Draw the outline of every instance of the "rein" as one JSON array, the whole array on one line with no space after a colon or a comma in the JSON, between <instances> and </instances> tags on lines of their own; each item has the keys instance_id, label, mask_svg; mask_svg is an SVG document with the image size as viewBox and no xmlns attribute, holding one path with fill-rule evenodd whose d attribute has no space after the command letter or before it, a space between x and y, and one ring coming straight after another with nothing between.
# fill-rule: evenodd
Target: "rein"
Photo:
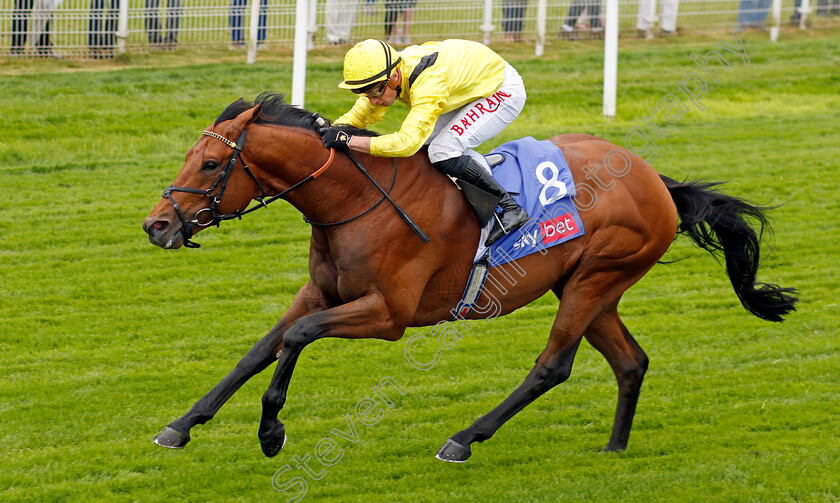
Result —
<instances>
[{"instance_id":1,"label":"rein","mask_svg":"<svg viewBox=\"0 0 840 503\"><path fill-rule=\"evenodd\" d=\"M380 199L369 208L356 216L336 222L326 223L321 223L312 221L304 215L303 220L308 224L319 227L329 227L336 226L348 223L360 218L371 212L373 210L386 200L386 195L383 195ZM392 179L386 194L391 194L390 193L395 184L397 172L397 165L396 158L394 158L394 167Z\"/></svg>"},{"instance_id":2,"label":"rein","mask_svg":"<svg viewBox=\"0 0 840 503\"><path fill-rule=\"evenodd\" d=\"M430 240L422 230L411 218L389 195L390 189L387 193L355 158L349 150L345 152L355 166L366 176L383 195L383 199L387 199L391 204L405 223L417 234L424 244L427 244ZM396 157L395 160L395 171L394 178L396 175Z\"/></svg>"},{"instance_id":3,"label":"rein","mask_svg":"<svg viewBox=\"0 0 840 503\"><path fill-rule=\"evenodd\" d=\"M223 142L234 150L227 164L211 187L205 190L189 187L179 187L171 185L163 192L163 196L169 200L182 224L180 231L184 238L184 246L190 248L199 248L201 245L191 240L193 224L204 228L211 225L218 226L223 220L241 219L243 216L282 198L287 194L323 174L332 164L335 157L335 149L331 148L328 159L320 168L287 189L266 199L266 193L259 181L248 166L242 161L243 168L255 183L261 195L253 198L259 205L243 210L237 210L233 213L221 214L217 211L230 178L242 151L246 137L246 130L243 130L238 139L234 142L214 132L204 130L200 135L211 137ZM390 202L402 219L406 222L425 244L430 240L422 230L389 195L395 184L397 172L396 158L394 158L394 169L391 184L386 192L349 151L345 152L354 164L375 186L382 194L382 198L366 210L355 216L338 222L328 223L313 222L304 215L303 220L311 225L324 227L341 225L365 216L386 200ZM210 200L211 205L196 212L193 220L186 220L179 206L172 196L173 191L206 195ZM205 212L209 213L206 219L198 217Z\"/></svg>"}]
</instances>

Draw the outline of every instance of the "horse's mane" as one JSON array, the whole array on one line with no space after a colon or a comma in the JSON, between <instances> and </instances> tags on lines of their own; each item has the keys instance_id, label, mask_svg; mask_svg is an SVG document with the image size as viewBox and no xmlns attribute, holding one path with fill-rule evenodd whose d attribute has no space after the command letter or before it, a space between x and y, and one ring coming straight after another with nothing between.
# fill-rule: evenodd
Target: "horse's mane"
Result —
<instances>
[{"instance_id":1,"label":"horse's mane","mask_svg":"<svg viewBox=\"0 0 840 503\"><path fill-rule=\"evenodd\" d=\"M259 124L270 124L305 128L315 132L321 127L316 120L319 116L302 108L299 108L284 102L285 94L266 91L257 96L253 102L249 102L241 98L230 104L219 116L215 121L214 126L231 119L261 103L263 107L255 122ZM341 128L356 135L369 136L376 136L377 134L369 130L345 126Z\"/></svg>"}]
</instances>

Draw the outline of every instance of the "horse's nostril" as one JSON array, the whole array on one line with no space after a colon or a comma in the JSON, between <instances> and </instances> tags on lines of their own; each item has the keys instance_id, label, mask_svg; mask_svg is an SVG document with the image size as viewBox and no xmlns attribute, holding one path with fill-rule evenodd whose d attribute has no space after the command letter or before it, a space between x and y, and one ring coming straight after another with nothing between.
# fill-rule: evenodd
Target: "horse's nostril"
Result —
<instances>
[{"instance_id":1,"label":"horse's nostril","mask_svg":"<svg viewBox=\"0 0 840 503\"><path fill-rule=\"evenodd\" d=\"M169 223L165 220L156 220L152 222L146 221L143 226L144 229L150 236L159 235L165 232L169 225Z\"/></svg>"}]
</instances>

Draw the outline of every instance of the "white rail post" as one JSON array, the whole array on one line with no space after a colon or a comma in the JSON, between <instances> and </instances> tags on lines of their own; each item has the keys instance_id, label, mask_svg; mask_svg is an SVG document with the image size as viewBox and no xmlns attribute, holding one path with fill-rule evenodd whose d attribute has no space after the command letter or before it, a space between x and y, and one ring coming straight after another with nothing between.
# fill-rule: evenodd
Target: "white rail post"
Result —
<instances>
[{"instance_id":1,"label":"white rail post","mask_svg":"<svg viewBox=\"0 0 840 503\"><path fill-rule=\"evenodd\" d=\"M260 9L261 0L251 0L248 49L247 56L247 64L253 64L256 60L256 53L257 51Z\"/></svg>"},{"instance_id":2,"label":"white rail post","mask_svg":"<svg viewBox=\"0 0 840 503\"><path fill-rule=\"evenodd\" d=\"M303 108L305 100L305 89L307 58L307 39L308 17L307 13L309 0L296 0L296 14L293 61L291 104L298 107Z\"/></svg>"},{"instance_id":3,"label":"white rail post","mask_svg":"<svg viewBox=\"0 0 840 503\"><path fill-rule=\"evenodd\" d=\"M781 23L781 0L773 0L772 7L772 11L773 25L770 31L770 38L771 42L776 42L778 39L780 23Z\"/></svg>"},{"instance_id":4,"label":"white rail post","mask_svg":"<svg viewBox=\"0 0 840 503\"><path fill-rule=\"evenodd\" d=\"M128 35L128 20L129 0L120 0L118 14L118 25L116 34L118 43L117 48L118 53L125 53L126 49L126 42Z\"/></svg>"},{"instance_id":5,"label":"white rail post","mask_svg":"<svg viewBox=\"0 0 840 503\"><path fill-rule=\"evenodd\" d=\"M540 57L544 54L544 50L546 30L547 6L547 0L539 0L537 10L537 38L535 46L535 56Z\"/></svg>"},{"instance_id":6,"label":"white rail post","mask_svg":"<svg viewBox=\"0 0 840 503\"><path fill-rule=\"evenodd\" d=\"M618 39L618 14L619 4L618 0L606 0L605 10L604 59L603 106L603 114L611 118L615 117L616 111L617 73Z\"/></svg>"},{"instance_id":7,"label":"white rail post","mask_svg":"<svg viewBox=\"0 0 840 503\"><path fill-rule=\"evenodd\" d=\"M490 36L495 27L493 26L492 21L493 0L484 0L483 19L483 23L480 27L480 29L483 33L483 42L486 46L490 44Z\"/></svg>"}]
</instances>

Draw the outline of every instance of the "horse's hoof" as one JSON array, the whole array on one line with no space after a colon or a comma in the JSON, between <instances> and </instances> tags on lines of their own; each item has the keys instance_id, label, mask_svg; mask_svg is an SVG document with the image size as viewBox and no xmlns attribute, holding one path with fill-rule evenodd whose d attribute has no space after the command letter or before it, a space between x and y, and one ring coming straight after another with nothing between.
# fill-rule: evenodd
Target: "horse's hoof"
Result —
<instances>
[{"instance_id":1,"label":"horse's hoof","mask_svg":"<svg viewBox=\"0 0 840 503\"><path fill-rule=\"evenodd\" d=\"M624 446L609 444L603 448L601 452L620 452L626 450L626 445Z\"/></svg>"},{"instance_id":2,"label":"horse's hoof","mask_svg":"<svg viewBox=\"0 0 840 503\"><path fill-rule=\"evenodd\" d=\"M462 463L466 462L471 455L471 450L469 446L464 446L450 439L449 438L437 453L435 457L440 460L449 462Z\"/></svg>"},{"instance_id":3,"label":"horse's hoof","mask_svg":"<svg viewBox=\"0 0 840 503\"><path fill-rule=\"evenodd\" d=\"M167 425L159 434L154 437L153 442L158 445L168 448L175 449L182 449L190 440L189 432L185 434L177 431Z\"/></svg>"},{"instance_id":4,"label":"horse's hoof","mask_svg":"<svg viewBox=\"0 0 840 503\"><path fill-rule=\"evenodd\" d=\"M285 427L282 423L278 423L266 436L260 435L260 441L262 450L265 456L270 457L274 457L282 450L286 443L287 438L285 432Z\"/></svg>"}]
</instances>

